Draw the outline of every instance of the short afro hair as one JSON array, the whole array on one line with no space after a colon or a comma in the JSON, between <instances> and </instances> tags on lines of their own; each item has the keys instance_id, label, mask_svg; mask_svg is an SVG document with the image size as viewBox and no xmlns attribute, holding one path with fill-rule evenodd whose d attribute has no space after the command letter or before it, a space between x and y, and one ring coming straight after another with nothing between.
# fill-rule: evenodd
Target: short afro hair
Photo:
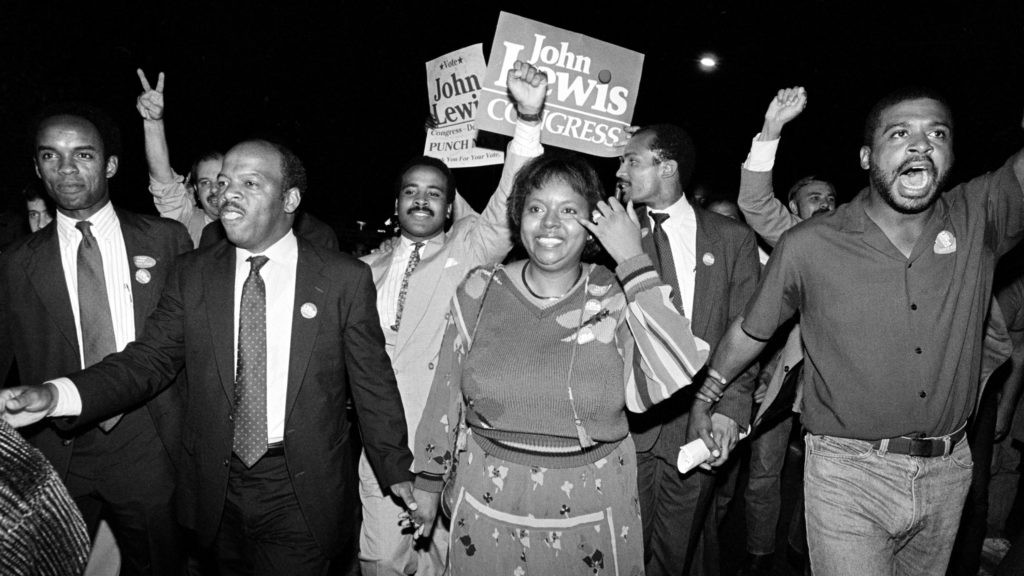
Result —
<instances>
[{"instance_id":1,"label":"short afro hair","mask_svg":"<svg viewBox=\"0 0 1024 576\"><path fill-rule=\"evenodd\" d=\"M456 185L454 173L451 170L442 160L428 156L419 156L411 159L402 166L397 175L395 183L395 194L396 199L401 192L404 175L413 168L422 166L433 168L439 171L445 179L446 184L445 189L446 197L446 201L449 205L454 201L456 190Z\"/></svg>"},{"instance_id":2,"label":"short afro hair","mask_svg":"<svg viewBox=\"0 0 1024 576\"><path fill-rule=\"evenodd\" d=\"M31 131L28 135L28 141L34 157L38 134L44 123L55 117L62 116L70 116L80 118L92 124L97 130L101 139L103 147L104 160L112 156L119 156L121 152L121 136L117 125L105 111L93 105L81 102L62 102L44 107L33 118L29 126Z\"/></svg>"},{"instance_id":3,"label":"short afro hair","mask_svg":"<svg viewBox=\"0 0 1024 576\"><path fill-rule=\"evenodd\" d=\"M863 132L863 146L869 146L873 143L874 135L881 123L881 116L889 108L906 101L922 99L930 99L939 102L946 110L949 117L951 128L953 121L952 107L944 95L931 88L916 86L912 86L899 89L884 96L873 105L866 117Z\"/></svg>"},{"instance_id":4,"label":"short afro hair","mask_svg":"<svg viewBox=\"0 0 1024 576\"><path fill-rule=\"evenodd\" d=\"M525 164L516 175L508 202L507 213L513 242L521 248L521 233L522 215L529 194L542 188L553 181L563 182L584 198L588 206L588 213L580 217L588 219L599 202L607 199L603 185L594 168L579 154L557 151L551 151L534 158ZM587 242L582 256L589 258L593 257L601 251L597 243L591 236Z\"/></svg>"},{"instance_id":5,"label":"short afro hair","mask_svg":"<svg viewBox=\"0 0 1024 576\"><path fill-rule=\"evenodd\" d=\"M650 144L650 148L658 162L669 160L675 161L678 166L678 173L680 184L684 189L688 186L695 167L696 153L694 144L690 136L684 129L672 124L656 124L641 128L634 136L647 132L652 133L653 137Z\"/></svg>"}]
</instances>

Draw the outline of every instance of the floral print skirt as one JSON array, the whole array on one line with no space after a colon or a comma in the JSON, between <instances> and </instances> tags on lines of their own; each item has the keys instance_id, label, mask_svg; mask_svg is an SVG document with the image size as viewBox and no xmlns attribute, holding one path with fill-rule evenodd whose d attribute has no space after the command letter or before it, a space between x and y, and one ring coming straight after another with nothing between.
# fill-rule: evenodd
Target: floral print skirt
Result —
<instances>
[{"instance_id":1,"label":"floral print skirt","mask_svg":"<svg viewBox=\"0 0 1024 576\"><path fill-rule=\"evenodd\" d=\"M450 550L450 572L453 576L486 575L506 576L595 575L637 576L644 574L642 529L636 479L637 471L634 444L629 436L608 456L589 465L563 469L544 468L513 463L485 453L469 434L466 451L460 455L455 482L455 506L452 516Z\"/></svg>"}]
</instances>

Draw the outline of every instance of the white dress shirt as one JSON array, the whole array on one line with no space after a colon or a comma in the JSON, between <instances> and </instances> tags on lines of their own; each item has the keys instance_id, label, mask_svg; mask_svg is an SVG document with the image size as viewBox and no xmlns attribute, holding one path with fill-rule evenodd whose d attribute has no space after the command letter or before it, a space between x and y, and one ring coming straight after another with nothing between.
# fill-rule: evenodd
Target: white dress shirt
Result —
<instances>
[{"instance_id":1,"label":"white dress shirt","mask_svg":"<svg viewBox=\"0 0 1024 576\"><path fill-rule=\"evenodd\" d=\"M696 261L696 241L697 223L695 213L692 207L684 196L666 209L660 210L648 209L648 214L657 213L664 213L670 216L664 223L664 228L669 239L680 292L680 298L686 316L692 319L693 302L695 285ZM653 218L649 224L653 233Z\"/></svg>"},{"instance_id":2,"label":"white dress shirt","mask_svg":"<svg viewBox=\"0 0 1024 576\"><path fill-rule=\"evenodd\" d=\"M400 236L392 253L392 261L377 293L377 307L382 329L389 341L393 341L394 332L391 328L395 323L397 312L397 307L401 286L413 249L415 242L404 236ZM425 242L420 249L420 261L431 255L436 253L444 244L444 234L441 232Z\"/></svg>"},{"instance_id":3,"label":"white dress shirt","mask_svg":"<svg viewBox=\"0 0 1024 576\"><path fill-rule=\"evenodd\" d=\"M293 313L295 306L295 292L298 252L297 241L293 232L289 231L284 237L260 254L268 258L268 262L261 268L260 273L266 288L267 373L266 378L268 442L273 443L283 440ZM241 295L244 282L250 273L251 265L246 259L255 254L236 246L236 257L233 310L235 366L237 371L238 328Z\"/></svg>"},{"instance_id":4,"label":"white dress shirt","mask_svg":"<svg viewBox=\"0 0 1024 576\"><path fill-rule=\"evenodd\" d=\"M86 220L92 224L90 230L97 241L103 261L103 271L117 350L122 350L127 344L135 339L134 313L130 272L127 251L117 216L111 203L107 202L105 206ZM78 221L69 217L58 211L56 221L62 266L67 287L69 300L74 316L81 365L84 369L83 344L77 280L77 263L78 249L84 235L75 226Z\"/></svg>"},{"instance_id":5,"label":"white dress shirt","mask_svg":"<svg viewBox=\"0 0 1024 576\"><path fill-rule=\"evenodd\" d=\"M295 290L298 252L296 238L290 230L284 237L261 254L269 258L260 271L266 289L267 355L267 407L268 443L274 443L283 440L290 354L292 318L295 305ZM75 416L81 413L81 398L75 386L68 378L63 377L50 381L58 390L57 404L51 417ZM251 264L245 260L254 253L236 247L236 258L233 308L235 365L237 371L237 355L238 321L242 288L251 268Z\"/></svg>"}]
</instances>

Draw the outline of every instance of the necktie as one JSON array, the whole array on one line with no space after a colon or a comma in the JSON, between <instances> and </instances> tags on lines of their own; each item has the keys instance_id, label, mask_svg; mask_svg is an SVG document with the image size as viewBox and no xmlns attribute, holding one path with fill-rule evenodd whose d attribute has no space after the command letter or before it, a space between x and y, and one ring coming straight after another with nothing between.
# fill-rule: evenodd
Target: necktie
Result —
<instances>
[{"instance_id":1,"label":"necktie","mask_svg":"<svg viewBox=\"0 0 1024 576\"><path fill-rule=\"evenodd\" d=\"M84 365L88 367L99 362L106 356L117 351L116 343L107 293L101 252L96 239L91 230L92 223L86 221L80 221L75 224L82 235L77 254L77 278L80 320L82 335ZM99 426L104 432L108 432L119 422L121 414L100 422Z\"/></svg>"},{"instance_id":2,"label":"necktie","mask_svg":"<svg viewBox=\"0 0 1024 576\"><path fill-rule=\"evenodd\" d=\"M400 325L406 299L410 277L420 261L420 249L424 246L424 242L416 242L413 246L413 251L411 255L401 283L397 305L395 322L390 328L397 333Z\"/></svg>"},{"instance_id":3,"label":"necktie","mask_svg":"<svg viewBox=\"0 0 1024 576\"><path fill-rule=\"evenodd\" d=\"M267 449L268 437L266 406L267 386L266 293L265 283L260 275L260 270L268 261L267 256L252 256L247 260L251 266L250 273L243 285L239 313L239 325L235 395L233 451L249 469L263 456Z\"/></svg>"},{"instance_id":4,"label":"necktie","mask_svg":"<svg viewBox=\"0 0 1024 576\"><path fill-rule=\"evenodd\" d=\"M653 225L653 234L657 268L663 281L672 288L671 300L682 315L683 310L674 261L668 236L663 225L670 215L663 213L648 213Z\"/></svg>"}]
</instances>

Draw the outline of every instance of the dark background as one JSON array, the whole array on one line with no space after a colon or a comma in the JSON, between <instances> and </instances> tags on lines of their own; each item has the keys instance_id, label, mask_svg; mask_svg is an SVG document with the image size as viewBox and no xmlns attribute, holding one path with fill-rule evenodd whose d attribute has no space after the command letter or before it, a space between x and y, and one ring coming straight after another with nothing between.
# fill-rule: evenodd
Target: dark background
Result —
<instances>
[{"instance_id":1,"label":"dark background","mask_svg":"<svg viewBox=\"0 0 1024 576\"><path fill-rule=\"evenodd\" d=\"M485 0L411 3L373 0L366 2L199 3L123 2L84 3L4 2L0 8L0 204L10 202L33 175L26 120L46 102L75 99L100 104L120 122L124 143L120 172L112 184L115 202L139 211L154 212L147 188L141 121L133 104L141 89L134 70L142 66L154 84L158 70L166 72L166 120L174 169L185 174L195 154L210 147L225 148L249 135L272 136L291 146L305 160L312 181L306 207L344 231L361 219L377 229L392 212L394 172L410 157L422 153L427 102L425 61L479 41L488 55L499 12L503 9L646 54L634 123L673 122L690 129L698 148L696 180L718 196L735 196L739 169L771 96L780 87L803 84L810 94L807 112L787 128L776 172L776 187L783 192L798 178L812 172L837 183L844 202L867 183L857 161L863 118L874 99L900 86L917 83L938 88L953 101L956 123L956 180L998 167L1022 142L1024 35L1024 2L925 3L809 1L805 2L516 2L503 5ZM461 191L479 208L494 188L500 167L457 170ZM706 50L717 54L722 65L715 73L700 72L696 61ZM593 158L607 186L613 184L616 160Z\"/></svg>"}]
</instances>

